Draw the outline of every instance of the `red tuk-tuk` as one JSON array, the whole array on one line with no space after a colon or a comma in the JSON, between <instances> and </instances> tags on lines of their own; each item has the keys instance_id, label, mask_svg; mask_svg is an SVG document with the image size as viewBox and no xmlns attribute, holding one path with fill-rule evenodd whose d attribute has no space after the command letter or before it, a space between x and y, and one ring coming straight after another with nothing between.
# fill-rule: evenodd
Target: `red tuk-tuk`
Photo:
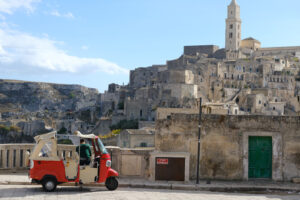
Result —
<instances>
[{"instance_id":1,"label":"red tuk-tuk","mask_svg":"<svg viewBox=\"0 0 300 200\"><path fill-rule=\"evenodd\" d=\"M84 139L92 146L92 156L91 163L88 165L80 166L80 156L77 152L65 156L65 158L61 158L58 156L56 131L41 135L35 137L36 144L33 152L29 155L30 165L29 177L36 183L42 184L44 190L50 192L55 190L57 185L59 184L72 182L81 184L90 183L104 183L108 190L115 190L118 186L118 182L116 178L118 174L115 170L111 169L111 161L110 156L100 139L96 136L92 134L86 135L82 134L78 131L75 132L73 137L78 137L78 139Z\"/></svg>"}]
</instances>

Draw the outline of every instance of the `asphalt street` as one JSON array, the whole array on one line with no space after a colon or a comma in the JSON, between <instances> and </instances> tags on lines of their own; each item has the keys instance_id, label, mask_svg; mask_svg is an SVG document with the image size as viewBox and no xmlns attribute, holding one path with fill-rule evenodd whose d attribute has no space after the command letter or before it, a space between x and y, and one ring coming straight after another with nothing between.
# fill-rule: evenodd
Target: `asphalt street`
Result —
<instances>
[{"instance_id":1,"label":"asphalt street","mask_svg":"<svg viewBox=\"0 0 300 200\"><path fill-rule=\"evenodd\" d=\"M189 200L300 200L300 194L296 193L288 192L275 193L270 191L266 193L259 194L235 193L219 193L209 192L191 191L169 190L146 189L126 188L122 188L115 191L109 191L104 187L84 187L81 189L78 187L59 187L55 192L47 193L42 190L41 186L29 185L0 185L0 199L35 199L39 200L46 199L56 199L69 200L86 199L91 200L95 199L116 200Z\"/></svg>"}]
</instances>

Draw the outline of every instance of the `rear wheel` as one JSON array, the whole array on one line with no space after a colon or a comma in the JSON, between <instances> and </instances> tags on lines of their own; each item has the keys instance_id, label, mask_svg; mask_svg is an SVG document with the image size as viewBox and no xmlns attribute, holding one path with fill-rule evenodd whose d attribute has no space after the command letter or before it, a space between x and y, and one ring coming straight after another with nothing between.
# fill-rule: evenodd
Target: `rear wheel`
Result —
<instances>
[{"instance_id":1,"label":"rear wheel","mask_svg":"<svg viewBox=\"0 0 300 200\"><path fill-rule=\"evenodd\" d=\"M57 182L55 178L45 178L42 182L43 189L47 192L51 192L55 190L57 185Z\"/></svg>"},{"instance_id":2,"label":"rear wheel","mask_svg":"<svg viewBox=\"0 0 300 200\"><path fill-rule=\"evenodd\" d=\"M110 177L106 179L105 186L106 186L108 190L113 190L117 189L118 185L118 179L117 181L116 177Z\"/></svg>"}]
</instances>

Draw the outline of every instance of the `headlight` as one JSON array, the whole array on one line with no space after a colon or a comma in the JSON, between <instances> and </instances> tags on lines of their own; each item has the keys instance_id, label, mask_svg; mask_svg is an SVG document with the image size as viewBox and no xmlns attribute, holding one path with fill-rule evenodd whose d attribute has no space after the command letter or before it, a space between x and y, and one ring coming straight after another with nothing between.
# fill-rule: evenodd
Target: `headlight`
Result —
<instances>
[{"instance_id":1,"label":"headlight","mask_svg":"<svg viewBox=\"0 0 300 200\"><path fill-rule=\"evenodd\" d=\"M111 167L111 162L112 161L108 160L106 162L106 167Z\"/></svg>"},{"instance_id":2,"label":"headlight","mask_svg":"<svg viewBox=\"0 0 300 200\"><path fill-rule=\"evenodd\" d=\"M34 161L32 160L30 160L30 168L31 170L34 166Z\"/></svg>"}]
</instances>

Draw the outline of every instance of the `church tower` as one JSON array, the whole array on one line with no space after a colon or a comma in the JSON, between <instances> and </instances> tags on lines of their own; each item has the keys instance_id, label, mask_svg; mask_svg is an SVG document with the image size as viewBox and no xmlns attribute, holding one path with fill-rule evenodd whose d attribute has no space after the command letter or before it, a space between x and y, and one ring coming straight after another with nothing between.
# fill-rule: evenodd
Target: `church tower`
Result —
<instances>
[{"instance_id":1,"label":"church tower","mask_svg":"<svg viewBox=\"0 0 300 200\"><path fill-rule=\"evenodd\" d=\"M240 11L240 7L236 2L236 0L232 0L231 4L228 7L228 15L226 21L226 43L225 48L228 53L231 52L232 53L230 57L235 57L239 55L238 51L241 44L241 26ZM232 55L235 54L235 56Z\"/></svg>"}]
</instances>

